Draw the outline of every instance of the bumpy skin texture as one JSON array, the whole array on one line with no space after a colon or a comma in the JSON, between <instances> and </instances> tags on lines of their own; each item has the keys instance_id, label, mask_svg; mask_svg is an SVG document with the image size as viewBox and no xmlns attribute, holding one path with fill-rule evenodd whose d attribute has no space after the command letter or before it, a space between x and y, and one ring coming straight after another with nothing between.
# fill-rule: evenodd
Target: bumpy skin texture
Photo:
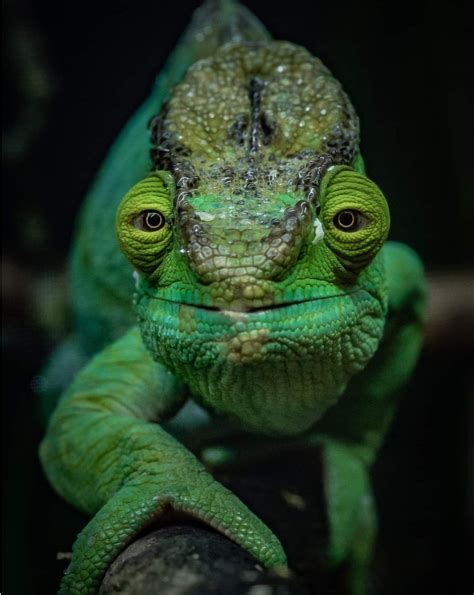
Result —
<instances>
[{"instance_id":1,"label":"bumpy skin texture","mask_svg":"<svg viewBox=\"0 0 474 595\"><path fill-rule=\"evenodd\" d=\"M394 413L397 393L414 368L420 345L424 298L423 270L415 254L407 247L386 241L389 228L389 210L381 190L366 177L358 146L358 120L347 96L321 62L296 45L271 41L263 27L241 6L208 2L199 10L151 96L117 140L86 201L73 254L73 280L80 351L93 356L64 393L51 419L39 453L49 480L63 497L93 517L74 545L73 559L60 589L64 593L95 593L110 562L136 534L168 510L191 514L221 531L269 567L287 564L279 539L234 495L217 482L199 460L159 424L170 421L188 397L231 427L277 440L282 436L321 445L329 526L328 563L337 564L348 558L352 591L363 593L375 526L368 470ZM145 121L156 112L152 124L152 166L146 163ZM113 233L113 217L119 246L126 258L120 255Z\"/></svg>"}]
</instances>

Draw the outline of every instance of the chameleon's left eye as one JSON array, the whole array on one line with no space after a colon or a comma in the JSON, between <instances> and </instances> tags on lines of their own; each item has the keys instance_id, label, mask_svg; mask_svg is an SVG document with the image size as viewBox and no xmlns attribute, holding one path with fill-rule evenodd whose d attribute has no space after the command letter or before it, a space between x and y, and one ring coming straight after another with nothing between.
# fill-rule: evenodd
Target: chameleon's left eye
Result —
<instances>
[{"instance_id":1,"label":"chameleon's left eye","mask_svg":"<svg viewBox=\"0 0 474 595\"><path fill-rule=\"evenodd\" d=\"M376 184L363 175L346 166L334 166L326 171L320 185L319 197L321 205L320 221L324 231L324 247L328 248L343 267L338 270L338 274L345 278L356 275L366 267L381 248L388 235L390 220L388 206L384 196Z\"/></svg>"},{"instance_id":2,"label":"chameleon's left eye","mask_svg":"<svg viewBox=\"0 0 474 595\"><path fill-rule=\"evenodd\" d=\"M344 232L353 232L363 228L366 224L367 220L360 211L353 209L346 209L338 212L333 218L333 222L336 228Z\"/></svg>"},{"instance_id":3,"label":"chameleon's left eye","mask_svg":"<svg viewBox=\"0 0 474 595\"><path fill-rule=\"evenodd\" d=\"M138 229L142 231L153 232L160 230L165 225L166 221L165 217L160 211L154 210L145 210L138 215L133 221L133 225Z\"/></svg>"}]
</instances>

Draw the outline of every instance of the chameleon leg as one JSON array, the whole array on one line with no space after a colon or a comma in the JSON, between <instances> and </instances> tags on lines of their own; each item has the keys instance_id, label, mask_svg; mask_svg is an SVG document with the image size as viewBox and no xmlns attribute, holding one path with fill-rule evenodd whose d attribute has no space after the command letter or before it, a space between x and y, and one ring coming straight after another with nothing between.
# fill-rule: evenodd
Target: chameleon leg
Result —
<instances>
[{"instance_id":1,"label":"chameleon leg","mask_svg":"<svg viewBox=\"0 0 474 595\"><path fill-rule=\"evenodd\" d=\"M78 375L70 388L63 396L51 420L47 435L40 448L40 456L49 479L60 494L77 507L95 516L81 533L73 549L73 558L61 587L61 593L92 594L96 591L109 564L129 541L168 508L191 515L205 522L234 540L267 567L286 563L285 554L277 538L238 498L214 479L190 452L152 420L160 421L173 414L182 402L183 387L170 373L153 361L144 347L138 330L134 329L93 359Z\"/></svg>"},{"instance_id":2,"label":"chameleon leg","mask_svg":"<svg viewBox=\"0 0 474 595\"><path fill-rule=\"evenodd\" d=\"M260 560L264 565L282 564L285 560L281 547L271 531L249 511L241 501L204 471L193 476L186 470L186 476L174 482L163 478L141 477L122 488L104 505L78 536L73 548L73 558L61 586L60 593L65 595L94 593L109 565L125 546L144 528L160 516L167 508L189 514L206 522L231 538Z\"/></svg>"},{"instance_id":3,"label":"chameleon leg","mask_svg":"<svg viewBox=\"0 0 474 595\"><path fill-rule=\"evenodd\" d=\"M373 498L369 487L360 504L359 515L359 523L349 554L347 575L348 583L348 592L352 595L364 595L367 593L369 581L369 573L377 531L377 517Z\"/></svg>"},{"instance_id":4,"label":"chameleon leg","mask_svg":"<svg viewBox=\"0 0 474 595\"><path fill-rule=\"evenodd\" d=\"M345 559L354 546L357 532L363 521L366 511L373 510L369 473L366 463L357 456L350 447L330 440L324 440L322 447L323 477L325 498L327 503L327 514L329 529L328 558L331 565L337 565ZM363 533L359 538L358 547L361 553L364 548L371 549L367 544L363 543ZM374 516L372 511L366 518Z\"/></svg>"},{"instance_id":5,"label":"chameleon leg","mask_svg":"<svg viewBox=\"0 0 474 595\"><path fill-rule=\"evenodd\" d=\"M347 562L347 592L353 595L365 595L367 591L368 579L377 522L369 475L370 470L368 464L360 455L359 450L351 445L314 434L306 437L305 442L312 445L318 444L322 465L324 498L326 502L327 535L327 563L330 568L335 568L343 562Z\"/></svg>"},{"instance_id":6,"label":"chameleon leg","mask_svg":"<svg viewBox=\"0 0 474 595\"><path fill-rule=\"evenodd\" d=\"M323 444L323 458L325 469L325 483L330 537L329 558L335 564L347 558L349 564L349 577L352 593L358 595L366 592L367 576L372 548L376 532L376 518L369 479L369 469L394 415L401 389L413 371L421 346L425 296L425 282L421 263L413 252L405 246L395 243L387 243L384 252L388 283L389 309L384 336L378 351L365 370L353 378L340 402L318 423L317 433L311 438Z\"/></svg>"}]
</instances>

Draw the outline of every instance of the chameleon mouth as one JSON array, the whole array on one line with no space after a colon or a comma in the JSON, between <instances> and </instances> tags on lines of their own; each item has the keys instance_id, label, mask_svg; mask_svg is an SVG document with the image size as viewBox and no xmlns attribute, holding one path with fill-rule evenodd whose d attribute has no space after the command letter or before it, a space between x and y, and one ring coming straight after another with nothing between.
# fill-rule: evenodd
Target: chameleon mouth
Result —
<instances>
[{"instance_id":1,"label":"chameleon mouth","mask_svg":"<svg viewBox=\"0 0 474 595\"><path fill-rule=\"evenodd\" d=\"M298 300L286 301L280 303L255 306L240 304L240 307L234 307L225 305L221 306L217 306L183 302L178 301L156 296L148 295L152 299L191 308L198 310L220 313L245 314L250 314L259 313L298 306L305 304L331 299L343 297L349 297L364 290L360 288L353 290L353 291Z\"/></svg>"}]
</instances>

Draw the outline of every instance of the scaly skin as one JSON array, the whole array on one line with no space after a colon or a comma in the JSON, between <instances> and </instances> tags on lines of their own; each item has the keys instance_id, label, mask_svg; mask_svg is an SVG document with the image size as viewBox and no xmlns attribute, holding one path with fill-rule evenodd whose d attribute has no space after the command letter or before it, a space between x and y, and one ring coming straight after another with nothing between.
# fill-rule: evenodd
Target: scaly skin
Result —
<instances>
[{"instance_id":1,"label":"scaly skin","mask_svg":"<svg viewBox=\"0 0 474 595\"><path fill-rule=\"evenodd\" d=\"M168 509L192 515L226 534L268 567L287 564L279 539L238 498L217 482L193 454L159 425L171 419L189 396L218 418L245 431L278 439L282 436L321 444L329 525L328 562L350 561L350 589L363 594L376 526L368 470L394 413L397 393L411 373L419 351L424 298L423 272L417 257L403 245L386 242L390 221L387 203L380 189L366 177L358 146L358 121L349 100L327 69L304 49L288 43L271 41L264 28L244 9L229 2L207 3L201 9L150 98L116 143L85 204L73 256L73 282L79 327L77 342L82 352L95 355L65 391L51 419L39 453L49 479L63 497L93 517L74 545L73 559L60 589L64 593L95 593L109 564L130 540ZM152 123L153 164L147 172L143 123L158 112ZM134 316L131 312L132 270L118 251L111 233L114 216L119 247L135 271Z\"/></svg>"}]
</instances>

